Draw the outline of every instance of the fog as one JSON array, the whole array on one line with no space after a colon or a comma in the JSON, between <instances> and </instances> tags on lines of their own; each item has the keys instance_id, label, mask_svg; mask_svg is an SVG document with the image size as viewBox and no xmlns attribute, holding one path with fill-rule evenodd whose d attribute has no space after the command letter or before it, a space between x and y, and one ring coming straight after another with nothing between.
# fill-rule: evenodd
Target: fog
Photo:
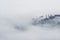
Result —
<instances>
[{"instance_id":1,"label":"fog","mask_svg":"<svg viewBox=\"0 0 60 40\"><path fill-rule=\"evenodd\" d=\"M32 18L37 18L42 15L44 16L52 14L52 15L56 14L60 14L60 0L0 0L0 40L60 40L60 28L51 28L53 27L49 28L44 27L46 26L50 27L51 26L46 24L42 26L45 26L43 27L39 26L35 26L31 24L32 22Z\"/></svg>"}]
</instances>

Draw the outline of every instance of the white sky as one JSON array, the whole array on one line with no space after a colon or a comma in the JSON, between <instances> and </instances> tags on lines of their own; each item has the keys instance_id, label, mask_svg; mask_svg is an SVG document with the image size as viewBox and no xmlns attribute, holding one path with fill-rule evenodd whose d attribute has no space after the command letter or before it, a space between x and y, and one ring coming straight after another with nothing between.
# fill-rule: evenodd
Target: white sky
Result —
<instances>
[{"instance_id":1,"label":"white sky","mask_svg":"<svg viewBox=\"0 0 60 40\"><path fill-rule=\"evenodd\" d=\"M60 0L0 0L0 15L12 17L11 16L14 18L17 18L20 19L17 17L21 17L21 19L25 19L24 18L28 19L28 15L30 17L35 16L49 14L60 13Z\"/></svg>"},{"instance_id":2,"label":"white sky","mask_svg":"<svg viewBox=\"0 0 60 40\"><path fill-rule=\"evenodd\" d=\"M24 16L27 12L27 15L32 13L35 12L34 14L36 14L40 13L41 10L41 12L44 11L56 11L60 10L60 0L0 0L0 7L1 13L5 13L10 14L8 13L12 14L12 13L16 14L16 13L20 14L24 14ZM38 13L36 13L36 12L37 12Z\"/></svg>"}]
</instances>

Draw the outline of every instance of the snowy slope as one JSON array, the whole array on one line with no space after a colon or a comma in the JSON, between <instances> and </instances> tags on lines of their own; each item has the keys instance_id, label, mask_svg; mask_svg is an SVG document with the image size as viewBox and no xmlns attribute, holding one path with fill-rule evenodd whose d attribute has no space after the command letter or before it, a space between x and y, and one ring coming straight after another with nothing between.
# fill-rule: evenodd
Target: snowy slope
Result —
<instances>
[{"instance_id":1,"label":"snowy slope","mask_svg":"<svg viewBox=\"0 0 60 40\"><path fill-rule=\"evenodd\" d=\"M47 17L41 16L37 18L33 18L32 21L33 21L32 24L35 25L47 25L45 24L52 26L58 26L56 27L60 26L60 15L59 14L55 14L53 15L48 15L46 16Z\"/></svg>"}]
</instances>

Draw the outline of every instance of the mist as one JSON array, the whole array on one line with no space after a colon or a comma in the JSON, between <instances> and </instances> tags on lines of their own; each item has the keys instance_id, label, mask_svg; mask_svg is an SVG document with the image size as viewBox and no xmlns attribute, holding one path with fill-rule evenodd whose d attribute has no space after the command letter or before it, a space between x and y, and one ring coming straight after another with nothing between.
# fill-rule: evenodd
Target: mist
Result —
<instances>
[{"instance_id":1,"label":"mist","mask_svg":"<svg viewBox=\"0 0 60 40\"><path fill-rule=\"evenodd\" d=\"M0 0L0 40L60 40L60 28L51 28L53 27L49 28L46 28L45 25L46 26L50 27L51 26L46 24L42 26L45 26L44 27L38 26L36 26L32 25L32 18L37 18L42 15L44 16L52 14L52 15L56 14L60 14L60 0Z\"/></svg>"}]
</instances>

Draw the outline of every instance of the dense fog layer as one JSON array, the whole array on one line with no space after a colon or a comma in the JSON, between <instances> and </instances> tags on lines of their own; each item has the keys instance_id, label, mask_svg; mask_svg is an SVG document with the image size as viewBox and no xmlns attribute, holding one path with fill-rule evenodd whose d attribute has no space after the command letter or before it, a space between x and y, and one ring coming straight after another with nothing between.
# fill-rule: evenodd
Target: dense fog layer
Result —
<instances>
[{"instance_id":1,"label":"dense fog layer","mask_svg":"<svg viewBox=\"0 0 60 40\"><path fill-rule=\"evenodd\" d=\"M57 28L57 25L56 28L52 28L54 27L47 24L40 26L42 25L37 26L39 25L32 25L32 18L37 18L42 15L44 16L52 14L52 15L56 14L60 14L60 0L0 0L0 40L60 40L60 28Z\"/></svg>"},{"instance_id":2,"label":"dense fog layer","mask_svg":"<svg viewBox=\"0 0 60 40\"><path fill-rule=\"evenodd\" d=\"M47 24L46 24L42 26L39 25L39 26L32 25L31 22L32 24L32 18L37 17L35 16L30 16L26 15L25 17L25 15L21 18L22 17L18 17L22 15L17 16L15 15L11 16L13 15L7 16L9 15L3 15L5 16L0 16L0 40L60 40L60 28L53 28L53 26L51 26ZM31 15L32 15L32 14L31 13ZM16 19L16 17L17 17L17 18ZM46 26L47 26L47 27L46 28ZM56 27L57 27L57 26L56 25ZM50 27L51 27L51 28L50 29Z\"/></svg>"}]
</instances>

